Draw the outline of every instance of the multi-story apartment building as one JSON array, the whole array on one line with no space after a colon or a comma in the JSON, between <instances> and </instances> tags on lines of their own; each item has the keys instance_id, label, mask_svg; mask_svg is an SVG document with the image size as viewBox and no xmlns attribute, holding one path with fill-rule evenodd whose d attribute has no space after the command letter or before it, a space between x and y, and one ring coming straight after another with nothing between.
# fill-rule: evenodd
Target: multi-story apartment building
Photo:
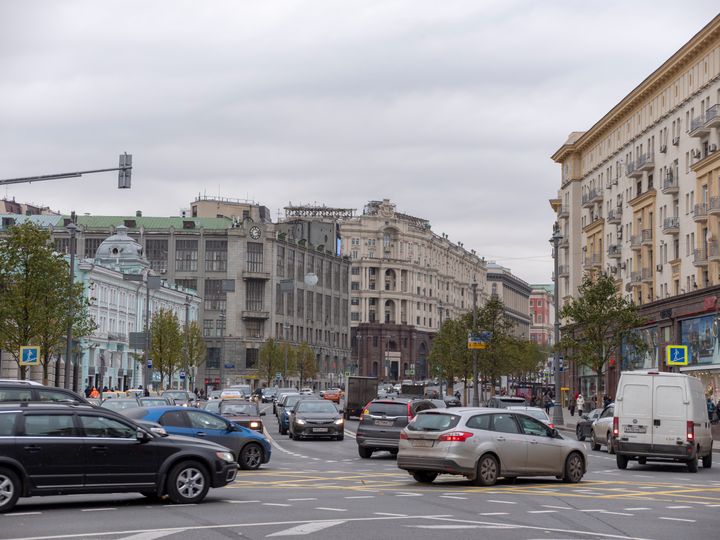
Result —
<instances>
[{"instance_id":1,"label":"multi-story apartment building","mask_svg":"<svg viewBox=\"0 0 720 540\"><path fill-rule=\"evenodd\" d=\"M481 291L485 290L486 262L473 251L464 250L462 243L453 243L445 236L432 232L429 221L398 212L394 203L386 200L368 202L363 214L340 221L340 240L343 254L349 255L352 265L350 285L351 293L351 321L353 336L353 361L358 365L360 373L394 381L406 378L424 379L430 375L428 359L432 338L445 318L453 318L472 309L471 283L476 282L478 290L478 305L482 305Z\"/></svg>"},{"instance_id":2,"label":"multi-story apartment building","mask_svg":"<svg viewBox=\"0 0 720 540\"><path fill-rule=\"evenodd\" d=\"M514 323L513 333L518 338L529 340L531 320L529 312L529 301L531 288L529 284L512 274L512 270L490 261L487 265L487 276L485 294L499 298L504 304L506 318Z\"/></svg>"},{"instance_id":3,"label":"multi-story apartment building","mask_svg":"<svg viewBox=\"0 0 720 540\"><path fill-rule=\"evenodd\" d=\"M624 348L622 358L611 360L603 391L613 394L620 369L663 366L666 344L688 344L692 353L690 365L684 369L702 377L717 399L720 385L720 349L717 336L720 283L720 15L699 32L587 131L573 133L551 158L561 166L561 185L556 198L551 199L562 233L559 255L558 293L564 302L575 296L585 272L608 272L615 277L618 291L639 305L650 322L644 330L651 352L639 359ZM586 393L595 389L590 374L575 368L570 371L567 384Z\"/></svg>"},{"instance_id":4,"label":"multi-story apartment building","mask_svg":"<svg viewBox=\"0 0 720 540\"><path fill-rule=\"evenodd\" d=\"M207 360L197 376L209 386L252 380L256 375L260 347L270 336L296 344L306 340L316 351L320 375L316 383L321 387L336 383L339 377L350 369L349 278L350 262L319 246L303 241L294 241L270 222L268 208L246 201L198 197L184 217L147 217L138 212L135 216L78 216L77 253L79 258L93 257L100 243L119 226L126 226L129 236L140 244L152 270L167 283L194 290L204 300L197 316L202 323L207 348ZM71 220L65 217L50 225L57 249L67 252L70 240L64 226ZM309 274L316 274L317 282L305 278ZM189 213L214 217L188 217Z\"/></svg>"},{"instance_id":5,"label":"multi-story apartment building","mask_svg":"<svg viewBox=\"0 0 720 540\"><path fill-rule=\"evenodd\" d=\"M529 309L531 322L530 331L530 341L541 346L550 347L554 346L554 323L555 319L554 300L554 286L551 284L532 284L529 302Z\"/></svg>"}]
</instances>

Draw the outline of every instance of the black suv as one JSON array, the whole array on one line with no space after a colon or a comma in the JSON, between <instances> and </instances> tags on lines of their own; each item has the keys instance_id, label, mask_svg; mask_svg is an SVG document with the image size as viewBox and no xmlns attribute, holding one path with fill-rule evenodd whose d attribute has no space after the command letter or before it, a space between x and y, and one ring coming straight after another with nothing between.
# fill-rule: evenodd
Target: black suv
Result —
<instances>
[{"instance_id":1,"label":"black suv","mask_svg":"<svg viewBox=\"0 0 720 540\"><path fill-rule=\"evenodd\" d=\"M397 454L399 445L400 432L412 419L419 411L438 408L430 399L386 398L372 400L364 409L356 433L356 441L358 445L358 453L361 458L370 458L374 451L387 450L393 454Z\"/></svg>"},{"instance_id":2,"label":"black suv","mask_svg":"<svg viewBox=\"0 0 720 540\"><path fill-rule=\"evenodd\" d=\"M52 402L75 403L89 404L85 397L66 389L41 385L30 381L22 380L5 380L0 381L0 403L7 402Z\"/></svg>"},{"instance_id":3,"label":"black suv","mask_svg":"<svg viewBox=\"0 0 720 540\"><path fill-rule=\"evenodd\" d=\"M12 405L0 403L0 512L7 512L14 507L19 497L69 494L137 492L153 499L167 495L172 503L196 503L202 501L211 487L222 487L234 480L238 469L233 454L226 448L211 442L161 435L114 412L83 405L25 403Z\"/></svg>"}]
</instances>

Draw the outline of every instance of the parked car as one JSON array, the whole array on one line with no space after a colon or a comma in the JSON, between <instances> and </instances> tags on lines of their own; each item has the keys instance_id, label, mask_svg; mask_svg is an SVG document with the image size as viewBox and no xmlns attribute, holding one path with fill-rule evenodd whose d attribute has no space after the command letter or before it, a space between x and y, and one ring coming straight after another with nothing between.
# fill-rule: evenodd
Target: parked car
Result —
<instances>
[{"instance_id":1,"label":"parked car","mask_svg":"<svg viewBox=\"0 0 720 540\"><path fill-rule=\"evenodd\" d=\"M303 387L305 388L301 388L299 393L302 395L308 396L312 396L314 394L313 389L308 387Z\"/></svg>"},{"instance_id":2,"label":"parked car","mask_svg":"<svg viewBox=\"0 0 720 540\"><path fill-rule=\"evenodd\" d=\"M339 403L342 397L343 393L340 388L333 388L325 390L325 391L322 397L323 399L335 402L335 403Z\"/></svg>"},{"instance_id":3,"label":"parked car","mask_svg":"<svg viewBox=\"0 0 720 540\"><path fill-rule=\"evenodd\" d=\"M278 416L277 408L277 404L283 399L284 395L289 394L298 394L299 392L294 388L281 388L283 389L278 389L273 399L273 414Z\"/></svg>"},{"instance_id":4,"label":"parked car","mask_svg":"<svg viewBox=\"0 0 720 540\"><path fill-rule=\"evenodd\" d=\"M263 464L269 462L271 455L271 447L266 437L259 433L236 424L218 415L199 409L176 406L170 407L157 407L132 409L127 411L127 415L134 419L157 422L170 434L199 438L220 444L230 449L242 469L251 470L259 468Z\"/></svg>"},{"instance_id":5,"label":"parked car","mask_svg":"<svg viewBox=\"0 0 720 540\"><path fill-rule=\"evenodd\" d=\"M308 397L297 394L286 394L283 399L282 402L277 404L278 410L278 425L280 434L285 436L288 432L289 426L289 420L292 410L298 401L299 401Z\"/></svg>"},{"instance_id":6,"label":"parked car","mask_svg":"<svg viewBox=\"0 0 720 540\"><path fill-rule=\"evenodd\" d=\"M198 398L196 394L192 392L187 391L173 390L168 390L161 393L161 397L166 397L174 400L175 404L179 406L190 407L196 407L198 404Z\"/></svg>"},{"instance_id":7,"label":"parked car","mask_svg":"<svg viewBox=\"0 0 720 540\"><path fill-rule=\"evenodd\" d=\"M140 406L146 407L155 406L169 406L176 405L175 401L169 397L141 397L137 400L140 402Z\"/></svg>"},{"instance_id":8,"label":"parked car","mask_svg":"<svg viewBox=\"0 0 720 540\"><path fill-rule=\"evenodd\" d=\"M107 399L103 401L100 406L117 412L121 412L126 409L140 407L141 405L138 399L134 398L116 398L114 399Z\"/></svg>"},{"instance_id":9,"label":"parked car","mask_svg":"<svg viewBox=\"0 0 720 540\"><path fill-rule=\"evenodd\" d=\"M599 418L603 410L602 408L598 408L579 416L583 419L576 424L576 436L579 441L584 441L586 438L591 436L592 426L593 422Z\"/></svg>"},{"instance_id":10,"label":"parked car","mask_svg":"<svg viewBox=\"0 0 720 540\"><path fill-rule=\"evenodd\" d=\"M297 402L289 416L289 438L299 440L306 438L329 437L338 440L344 440L344 417L335 405L325 400L315 399L302 399Z\"/></svg>"},{"instance_id":11,"label":"parked car","mask_svg":"<svg viewBox=\"0 0 720 540\"><path fill-rule=\"evenodd\" d=\"M207 399L209 400L213 400L220 399L222 392L221 390L213 390L208 393Z\"/></svg>"},{"instance_id":12,"label":"parked car","mask_svg":"<svg viewBox=\"0 0 720 540\"><path fill-rule=\"evenodd\" d=\"M358 447L358 453L361 458L370 458L375 451L387 450L396 455L398 451L401 430L408 424L417 413L423 410L437 408L433 401L421 399L395 398L397 399L374 399L364 409L359 422L356 433L356 440Z\"/></svg>"},{"instance_id":13,"label":"parked car","mask_svg":"<svg viewBox=\"0 0 720 540\"><path fill-rule=\"evenodd\" d=\"M521 476L554 476L567 482L580 482L586 470L587 458L585 447L582 443L565 438L555 429L523 412L485 408L458 408L420 411L410 424L401 431L397 467L408 471L418 482L430 483L440 474L463 475L478 485L487 486L495 484L499 477L514 478Z\"/></svg>"},{"instance_id":14,"label":"parked car","mask_svg":"<svg viewBox=\"0 0 720 540\"><path fill-rule=\"evenodd\" d=\"M228 400L223 399L218 401L218 414L227 419L246 428L254 430L262 433L264 428L261 416L265 416L265 411L261 412L257 403L253 401L239 400L232 399Z\"/></svg>"},{"instance_id":15,"label":"parked car","mask_svg":"<svg viewBox=\"0 0 720 540\"><path fill-rule=\"evenodd\" d=\"M237 389L224 389L220 395L220 399L242 399L250 396L245 394L241 390Z\"/></svg>"},{"instance_id":16,"label":"parked car","mask_svg":"<svg viewBox=\"0 0 720 540\"><path fill-rule=\"evenodd\" d=\"M541 421L547 425L551 428L555 427L550 418L544 409L538 407L520 406L516 406L511 406L505 408L509 409L507 410L524 412L529 415L536 419Z\"/></svg>"},{"instance_id":17,"label":"parked car","mask_svg":"<svg viewBox=\"0 0 720 540\"><path fill-rule=\"evenodd\" d=\"M492 408L506 408L510 406L525 406L529 405L527 401L524 397L520 396L495 396L490 398L487 402L487 407Z\"/></svg>"},{"instance_id":18,"label":"parked car","mask_svg":"<svg viewBox=\"0 0 720 540\"><path fill-rule=\"evenodd\" d=\"M591 427L591 448L595 451L600 450L602 446L606 446L606 450L610 454L614 453L612 435L612 431L614 411L614 402L604 408L598 419L594 421Z\"/></svg>"},{"instance_id":19,"label":"parked car","mask_svg":"<svg viewBox=\"0 0 720 540\"><path fill-rule=\"evenodd\" d=\"M442 399L445 401L446 405L448 408L453 407L461 407L462 405L461 400L455 396L453 395L444 395Z\"/></svg>"},{"instance_id":20,"label":"parked car","mask_svg":"<svg viewBox=\"0 0 720 540\"><path fill-rule=\"evenodd\" d=\"M85 397L68 389L46 386L30 381L20 381L3 379L0 383L0 402L60 402L89 404Z\"/></svg>"},{"instance_id":21,"label":"parked car","mask_svg":"<svg viewBox=\"0 0 720 540\"><path fill-rule=\"evenodd\" d=\"M272 402L274 398L277 394L277 388L263 388L262 391L262 402L264 403L268 403Z\"/></svg>"},{"instance_id":22,"label":"parked car","mask_svg":"<svg viewBox=\"0 0 720 540\"><path fill-rule=\"evenodd\" d=\"M712 464L712 449L713 443L710 423L706 406L705 387L701 379L685 374L654 371L623 372L619 380L612 424L612 442L617 455L616 460L618 468L626 470L629 460L637 460L641 465L650 460L669 460L684 463L690 473L698 472L698 460L702 459L703 468L710 468Z\"/></svg>"},{"instance_id":23,"label":"parked car","mask_svg":"<svg viewBox=\"0 0 720 540\"><path fill-rule=\"evenodd\" d=\"M14 507L19 497L124 492L137 492L152 498L167 495L172 503L196 504L204 499L210 487L222 487L236 479L237 467L232 453L222 446L206 441L161 436L111 411L89 406L52 403L28 403L20 405L0 404L0 512L8 512Z\"/></svg>"}]
</instances>

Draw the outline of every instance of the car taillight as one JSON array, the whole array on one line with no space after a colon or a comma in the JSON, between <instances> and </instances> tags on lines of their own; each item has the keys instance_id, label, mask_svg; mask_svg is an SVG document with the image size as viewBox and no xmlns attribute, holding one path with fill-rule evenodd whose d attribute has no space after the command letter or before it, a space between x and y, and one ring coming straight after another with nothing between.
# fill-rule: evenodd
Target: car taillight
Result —
<instances>
[{"instance_id":1,"label":"car taillight","mask_svg":"<svg viewBox=\"0 0 720 540\"><path fill-rule=\"evenodd\" d=\"M551 423L547 425L552 429L554 429L555 425L554 427L554 424Z\"/></svg>"},{"instance_id":2,"label":"car taillight","mask_svg":"<svg viewBox=\"0 0 720 540\"><path fill-rule=\"evenodd\" d=\"M469 438L473 436L473 434L468 432L460 431L455 431L444 434L438 438L439 441L462 442L466 441Z\"/></svg>"},{"instance_id":3,"label":"car taillight","mask_svg":"<svg viewBox=\"0 0 720 540\"><path fill-rule=\"evenodd\" d=\"M400 439L403 440L407 440L408 438L408 436L406 432L402 431L400 433Z\"/></svg>"},{"instance_id":4,"label":"car taillight","mask_svg":"<svg viewBox=\"0 0 720 540\"><path fill-rule=\"evenodd\" d=\"M619 417L613 417L613 436L615 437L619 436Z\"/></svg>"},{"instance_id":5,"label":"car taillight","mask_svg":"<svg viewBox=\"0 0 720 540\"><path fill-rule=\"evenodd\" d=\"M408 420L410 420L414 417L413 416L411 405L410 403L407 404Z\"/></svg>"},{"instance_id":6,"label":"car taillight","mask_svg":"<svg viewBox=\"0 0 720 540\"><path fill-rule=\"evenodd\" d=\"M690 441L694 441L694 421L687 421L687 440Z\"/></svg>"}]
</instances>

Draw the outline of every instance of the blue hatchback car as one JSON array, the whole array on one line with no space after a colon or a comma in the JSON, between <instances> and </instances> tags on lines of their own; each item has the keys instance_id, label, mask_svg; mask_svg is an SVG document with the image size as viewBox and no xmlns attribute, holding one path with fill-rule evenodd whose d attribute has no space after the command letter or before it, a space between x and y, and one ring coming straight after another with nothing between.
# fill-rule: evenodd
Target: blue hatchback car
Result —
<instances>
[{"instance_id":1,"label":"blue hatchback car","mask_svg":"<svg viewBox=\"0 0 720 540\"><path fill-rule=\"evenodd\" d=\"M253 470L259 468L261 464L268 463L271 456L271 446L267 438L257 431L246 428L208 411L193 408L177 406L160 406L155 407L128 409L123 411L125 416L138 420L156 422L163 426L169 434L199 438L217 443L231 449L240 467L247 470Z\"/></svg>"}]
</instances>

